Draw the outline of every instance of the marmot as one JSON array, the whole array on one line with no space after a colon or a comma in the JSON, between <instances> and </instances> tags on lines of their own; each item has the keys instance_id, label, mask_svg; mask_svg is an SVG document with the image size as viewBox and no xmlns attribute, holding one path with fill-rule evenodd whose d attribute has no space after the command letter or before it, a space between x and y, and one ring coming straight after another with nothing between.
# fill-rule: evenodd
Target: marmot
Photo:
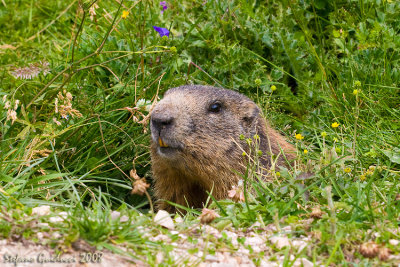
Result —
<instances>
[{"instance_id":1,"label":"marmot","mask_svg":"<svg viewBox=\"0 0 400 267\"><path fill-rule=\"evenodd\" d=\"M161 201L156 207L172 211L176 209L161 200L166 200L185 206L200 208L205 204L209 191L217 199L223 199L228 197L228 191L237 184L240 178L238 171L244 173L246 166L246 159L242 152L249 149L243 137L250 138L257 134L259 138L259 148L263 153L261 161L268 170L271 165L271 154L280 155L276 162L279 165L285 165L286 159L293 159L293 154L289 153L282 156L281 149L285 152L295 151L294 147L285 141L284 137L270 127L263 117L257 105L247 97L235 91L208 86L192 85L187 85L169 89L165 94L164 98L152 109L150 122L151 134L151 150L152 170L154 178L154 196Z\"/></svg>"}]
</instances>

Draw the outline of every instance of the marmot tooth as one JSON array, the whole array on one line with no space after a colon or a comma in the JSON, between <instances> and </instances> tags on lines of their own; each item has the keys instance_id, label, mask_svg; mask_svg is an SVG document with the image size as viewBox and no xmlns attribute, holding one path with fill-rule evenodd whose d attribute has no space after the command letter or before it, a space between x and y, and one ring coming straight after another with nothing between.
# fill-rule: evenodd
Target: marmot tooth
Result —
<instances>
[{"instance_id":1,"label":"marmot tooth","mask_svg":"<svg viewBox=\"0 0 400 267\"><path fill-rule=\"evenodd\" d=\"M160 147L164 147L165 148L169 146L161 139L161 138L160 136L158 140Z\"/></svg>"}]
</instances>

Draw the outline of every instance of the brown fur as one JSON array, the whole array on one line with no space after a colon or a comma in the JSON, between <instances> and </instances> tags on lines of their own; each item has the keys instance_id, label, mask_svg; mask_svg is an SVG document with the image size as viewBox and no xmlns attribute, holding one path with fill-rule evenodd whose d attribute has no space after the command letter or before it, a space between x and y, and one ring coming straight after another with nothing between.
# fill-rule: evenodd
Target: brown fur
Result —
<instances>
[{"instance_id":1,"label":"brown fur","mask_svg":"<svg viewBox=\"0 0 400 267\"><path fill-rule=\"evenodd\" d=\"M260 149L264 152L261 161L265 168L269 169L271 165L271 153L279 156L281 149L286 152L294 151L294 147L290 144L276 131L269 127L256 104L244 95L230 90L207 86L190 85L169 89L163 99L155 107L151 114L151 121L152 141L151 148L152 168L154 179L154 194L157 199L170 201L181 205L199 208L204 205L208 195L206 191L211 192L216 199L226 199L231 186L237 184L240 176L236 173L245 171L245 165L242 147L246 152L248 148L244 140L240 140L239 136L243 134L246 138L251 138L257 133L260 137ZM210 105L216 101L221 104L221 109L218 113L210 111ZM158 205L159 209L175 210L162 200ZM280 156L277 161L277 165L286 165L284 157ZM168 148L161 148L158 140L160 136ZM286 158L291 159L294 155L289 153Z\"/></svg>"}]
</instances>

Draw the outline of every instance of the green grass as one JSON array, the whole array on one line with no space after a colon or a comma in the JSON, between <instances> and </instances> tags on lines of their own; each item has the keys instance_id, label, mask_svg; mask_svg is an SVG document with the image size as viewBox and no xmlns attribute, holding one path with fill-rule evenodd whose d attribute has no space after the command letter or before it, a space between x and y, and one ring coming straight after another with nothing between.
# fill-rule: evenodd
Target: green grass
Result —
<instances>
[{"instance_id":1,"label":"green grass","mask_svg":"<svg viewBox=\"0 0 400 267\"><path fill-rule=\"evenodd\" d=\"M268 183L250 183L256 175L255 170L244 181L256 191L255 196L247 196L244 204L226 200L211 204L223 216L212 223L219 229L249 227L255 223L293 226L296 235L316 235L314 246L301 255L326 265L333 264L352 266L357 262L360 266L379 265L378 259L365 259L358 251L359 245L370 240L390 249L393 255L399 255L400 249L388 243L390 239L399 239L400 207L400 45L400 1L390 1L167 1L169 7L162 15L159 1L97 1L96 15L91 19L89 10L93 1L35 1L0 1L0 200L3 211L0 223L0 237L9 238L24 234L24 238L34 239L36 227L25 233L32 220L43 220L47 218L24 217L36 205L51 205L54 211L67 211L72 215L68 223L55 226L64 238L51 244L59 249L81 239L99 247L109 247L117 243L131 248L152 265L157 263L150 250L162 244L150 241L135 229L140 225L150 227L154 233L165 231L152 224L147 198L130 194L132 182L129 172L134 169L151 183L147 108L170 87L191 83L221 86L246 94L259 104L268 120L298 147L297 167L290 170L274 170L275 181ZM34 63L41 69L43 62L48 62L49 73L42 72L31 79L16 78L15 73L25 66L34 71ZM59 110L69 104L83 115L63 118L61 112L55 113L57 97ZM111 210L118 210L129 217L128 223L109 223ZM324 215L309 224L304 223L313 207L319 207ZM184 218L188 228L197 222L198 211L194 211ZM169 38L159 36L152 26L166 27L171 31ZM10 116L17 100L16 119L13 123ZM314 173L309 179L301 180L301 173ZM165 264L173 264L173 258L165 258ZM301 141L294 137L299 133L305 137ZM123 20L122 10L130 14ZM67 91L74 97L67 101ZM338 128L332 128L334 122L340 123ZM285 256L285 249L276 254Z\"/></svg>"}]
</instances>

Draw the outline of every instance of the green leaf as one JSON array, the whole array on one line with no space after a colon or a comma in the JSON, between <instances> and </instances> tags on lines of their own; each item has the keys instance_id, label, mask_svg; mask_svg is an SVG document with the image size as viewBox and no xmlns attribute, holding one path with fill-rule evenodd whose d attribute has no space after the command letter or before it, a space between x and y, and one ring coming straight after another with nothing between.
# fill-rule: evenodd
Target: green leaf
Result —
<instances>
[{"instance_id":1,"label":"green leaf","mask_svg":"<svg viewBox=\"0 0 400 267\"><path fill-rule=\"evenodd\" d=\"M398 148L394 148L393 151L389 150L384 150L383 153L388 157L391 162L398 164L400 164L400 149Z\"/></svg>"},{"instance_id":2,"label":"green leaf","mask_svg":"<svg viewBox=\"0 0 400 267\"><path fill-rule=\"evenodd\" d=\"M29 135L30 125L26 126L17 136L17 138L21 139L22 140L24 139Z\"/></svg>"}]
</instances>

